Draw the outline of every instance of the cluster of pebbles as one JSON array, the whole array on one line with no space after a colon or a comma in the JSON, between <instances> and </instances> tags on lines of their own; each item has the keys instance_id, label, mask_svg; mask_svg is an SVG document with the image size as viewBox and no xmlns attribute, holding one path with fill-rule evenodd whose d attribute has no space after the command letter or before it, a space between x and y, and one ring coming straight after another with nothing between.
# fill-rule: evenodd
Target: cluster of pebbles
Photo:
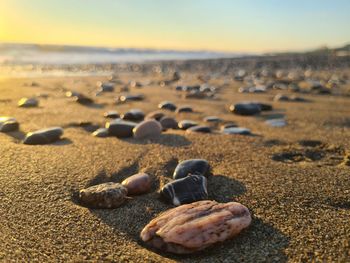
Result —
<instances>
[{"instance_id":1,"label":"cluster of pebbles","mask_svg":"<svg viewBox=\"0 0 350 263\"><path fill-rule=\"evenodd\" d=\"M142 241L153 248L159 250L179 254L187 254L202 250L212 245L234 237L251 224L252 219L248 208L237 202L221 203L208 199L207 181L211 174L211 167L207 160L201 159L189 159L179 163L173 173L173 180L159 189L159 196L170 205L176 206L157 216L144 227L140 234ZM141 109L131 109L121 114L116 111L109 111L104 113L105 118L110 119L102 126L91 133L96 137L109 137L142 139L160 136L163 131L170 129L184 130L187 134L196 133L211 133L251 135L251 131L244 127L239 127L234 123L226 123L220 118L216 116L208 116L203 119L205 126L193 120L186 119L178 121L174 118L166 115L166 110L175 113L179 116L183 113L193 113L194 109L190 106L178 106L170 101L164 101L158 104L158 110L145 114ZM120 183L110 182L89 186L79 191L79 202L84 206L94 209L111 209L118 208L132 196L146 194L151 191L152 177L146 173L140 172L129 177ZM238 92L247 93L264 93L271 89L284 90L307 93L298 85L302 80L312 84L311 91L316 91L320 94L326 94L330 88L318 83L311 83L306 77L302 78L300 75L286 76L282 73L256 72L249 74L244 71L240 71L234 76L234 80L243 82L247 85L240 88ZM64 132L62 127L52 127L27 133L22 143L32 145L47 144L60 140ZM191 99L212 99L216 97L218 88L204 84L202 85L188 85L176 86L175 90L184 98ZM242 116L255 116L274 109L270 104L252 101L242 101L229 106L228 110L234 114ZM0 117L0 132L11 132L19 129L19 122L14 117ZM68 91L65 96L82 105L89 105L94 103L94 99L75 91ZM106 92L114 92L117 80L111 78L109 82L99 82L96 97ZM116 98L115 104L144 100L145 95L126 93ZM285 102L307 102L306 98L277 94L272 101ZM19 108L38 107L40 101L36 98L22 98L18 103ZM171 85L175 83L182 77L176 71L171 79L162 81L160 85ZM282 119L266 120L268 125L279 127L286 125L286 121ZM120 90L127 92L130 88L139 88L144 85L134 80ZM348 163L350 158L347 156L343 163ZM214 130L219 124L221 124L220 130Z\"/></svg>"},{"instance_id":2,"label":"cluster of pebbles","mask_svg":"<svg viewBox=\"0 0 350 263\"><path fill-rule=\"evenodd\" d=\"M167 210L152 220L142 230L140 236L143 241L149 246L157 250L179 254L187 254L202 250L211 245L222 242L235 236L250 225L252 219L249 210L241 204L236 202L222 203L208 200L207 185L207 178L211 173L210 165L205 159L190 159L179 163L175 169L173 175L173 181L163 186L159 192L161 197L167 202L178 207ZM80 190L79 195L80 203L90 208L117 208L127 200L129 195L135 195L144 194L150 191L152 182L150 176L145 173L138 173L127 178L121 183L109 182L96 185Z\"/></svg>"}]
</instances>

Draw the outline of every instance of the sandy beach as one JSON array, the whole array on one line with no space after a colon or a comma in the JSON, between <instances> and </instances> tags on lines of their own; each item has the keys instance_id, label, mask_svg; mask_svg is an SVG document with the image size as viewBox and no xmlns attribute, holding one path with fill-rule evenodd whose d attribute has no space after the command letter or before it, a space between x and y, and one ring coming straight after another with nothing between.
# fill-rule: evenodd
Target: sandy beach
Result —
<instances>
[{"instance_id":1,"label":"sandy beach","mask_svg":"<svg viewBox=\"0 0 350 263\"><path fill-rule=\"evenodd\" d=\"M175 91L175 85L161 87L157 84L162 78L155 74L121 73L117 76L123 84L135 80L145 84L141 87L131 87L129 93L143 94L146 99L116 105L115 100L120 90L95 96L97 81L107 81L107 77L53 77L29 79L4 79L0 81L0 95L1 115L15 117L20 124L20 132L0 133L0 260L4 262L18 261L43 262L88 262L92 261L123 262L301 262L321 261L328 262L348 262L350 258L350 167L343 162L350 149L350 97L342 96L302 94L304 98L312 100L306 103L294 102L272 101L273 96L281 92L274 90L263 94L237 93L241 83L234 81L227 82L221 77L210 79L208 83L219 88L214 99L185 99ZM213 176L208 179L209 199L221 202L236 201L248 207L253 217L252 225L237 237L193 255L179 256L150 250L141 240L139 236L141 230L152 218L173 206L161 201L157 190L169 181L178 162L193 158L205 158L213 168ZM90 133L98 127L103 127L107 120L103 116L104 111L115 110L122 113L132 108L138 108L147 113L157 110L157 104L164 100L169 100L179 106L188 104L194 109L194 113L176 113L165 111L166 115L175 117L177 121L188 119L203 123L203 117L216 115L226 122L234 122L251 130L255 136L190 133L180 130L167 130L158 137L144 140L93 137ZM103 182L120 182L127 177L141 171L151 175L153 181L150 193L129 198L121 207L114 209L89 209L78 204L77 194L80 189ZM52 126L64 127L63 140L47 145L25 145L21 143L25 133ZM231 104L247 100L267 103L273 105L274 111L246 117L232 114L228 109ZM65 97L65 92L70 90L81 92L93 98L95 103L88 106L81 105ZM263 122L272 114L285 116L288 125L282 127L272 127ZM37 96L40 103L37 108L19 108L16 103L20 98ZM196 75L183 72L180 84L196 84ZM81 122L91 122L82 127Z\"/></svg>"}]
</instances>

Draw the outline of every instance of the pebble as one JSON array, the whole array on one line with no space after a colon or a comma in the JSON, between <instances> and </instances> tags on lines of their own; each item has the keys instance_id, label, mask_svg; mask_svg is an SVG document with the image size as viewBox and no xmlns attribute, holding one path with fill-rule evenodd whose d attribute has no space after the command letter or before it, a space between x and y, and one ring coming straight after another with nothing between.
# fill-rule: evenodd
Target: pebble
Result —
<instances>
[{"instance_id":1,"label":"pebble","mask_svg":"<svg viewBox=\"0 0 350 263\"><path fill-rule=\"evenodd\" d=\"M127 188L129 196L130 195L136 195L145 193L149 191L151 187L151 179L149 175L145 173L139 173L126 178L122 183L122 185Z\"/></svg>"},{"instance_id":2,"label":"pebble","mask_svg":"<svg viewBox=\"0 0 350 263\"><path fill-rule=\"evenodd\" d=\"M106 82L98 82L97 85L99 88L99 90L97 91L102 92L113 92L114 90L114 83Z\"/></svg>"},{"instance_id":3,"label":"pebble","mask_svg":"<svg viewBox=\"0 0 350 263\"><path fill-rule=\"evenodd\" d=\"M178 125L177 121L174 118L165 116L159 120L160 123L164 129L177 129Z\"/></svg>"},{"instance_id":4,"label":"pebble","mask_svg":"<svg viewBox=\"0 0 350 263\"><path fill-rule=\"evenodd\" d=\"M25 108L32 107L37 107L39 103L39 101L35 98L21 98L18 103L18 106L21 107L27 107Z\"/></svg>"},{"instance_id":5,"label":"pebble","mask_svg":"<svg viewBox=\"0 0 350 263\"><path fill-rule=\"evenodd\" d=\"M60 127L51 127L53 128L49 128L40 130L33 132L29 132L26 136L23 142L24 144L35 145L44 144L48 144L56 141L60 139L60 138L63 134L63 129Z\"/></svg>"},{"instance_id":6,"label":"pebble","mask_svg":"<svg viewBox=\"0 0 350 263\"><path fill-rule=\"evenodd\" d=\"M183 130L186 130L187 129L198 125L198 123L194 121L190 120L183 120L178 123L178 127Z\"/></svg>"},{"instance_id":7,"label":"pebble","mask_svg":"<svg viewBox=\"0 0 350 263\"><path fill-rule=\"evenodd\" d=\"M199 126L194 126L190 128L189 128L185 131L188 133L211 133L211 128L207 126L197 125Z\"/></svg>"},{"instance_id":8,"label":"pebble","mask_svg":"<svg viewBox=\"0 0 350 263\"><path fill-rule=\"evenodd\" d=\"M80 190L79 195L80 202L85 206L92 208L115 208L121 205L125 201L128 190L122 185L118 183L109 182L89 187L85 189Z\"/></svg>"},{"instance_id":9,"label":"pebble","mask_svg":"<svg viewBox=\"0 0 350 263\"><path fill-rule=\"evenodd\" d=\"M19 124L15 118L11 117L10 117L2 116L4 117L0 117L0 132L10 132L15 131L19 129Z\"/></svg>"},{"instance_id":10,"label":"pebble","mask_svg":"<svg viewBox=\"0 0 350 263\"><path fill-rule=\"evenodd\" d=\"M163 112L159 111L154 111L149 113L148 113L145 118L146 120L150 119L154 119L158 121L161 121L159 120L165 116L165 114Z\"/></svg>"},{"instance_id":11,"label":"pebble","mask_svg":"<svg viewBox=\"0 0 350 263\"><path fill-rule=\"evenodd\" d=\"M187 254L202 250L214 244L219 243L237 236L240 232L251 224L252 219L248 208L237 202L221 203L213 201L201 201L184 205L167 210L149 222L143 229L140 234L141 239L153 248L166 252L178 254Z\"/></svg>"},{"instance_id":12,"label":"pebble","mask_svg":"<svg viewBox=\"0 0 350 263\"><path fill-rule=\"evenodd\" d=\"M221 122L223 120L216 116L207 116L209 117L205 117L203 120L206 122L215 123Z\"/></svg>"},{"instance_id":13,"label":"pebble","mask_svg":"<svg viewBox=\"0 0 350 263\"><path fill-rule=\"evenodd\" d=\"M174 180L186 177L189 175L193 174L202 175L208 177L210 174L210 166L208 162L204 159L191 159L180 162L175 169L173 175Z\"/></svg>"},{"instance_id":14,"label":"pebble","mask_svg":"<svg viewBox=\"0 0 350 263\"><path fill-rule=\"evenodd\" d=\"M258 86L254 87L243 87L239 88L238 92L243 93L265 93L266 91L266 86Z\"/></svg>"},{"instance_id":15,"label":"pebble","mask_svg":"<svg viewBox=\"0 0 350 263\"><path fill-rule=\"evenodd\" d=\"M162 127L160 123L158 121L154 120L145 120L137 125L133 130L133 134L134 138L139 139L141 139L147 137L153 137L158 136L160 135L162 131Z\"/></svg>"},{"instance_id":16,"label":"pebble","mask_svg":"<svg viewBox=\"0 0 350 263\"><path fill-rule=\"evenodd\" d=\"M228 128L237 127L239 126L237 124L232 122L233 123L227 123L221 126L221 130Z\"/></svg>"},{"instance_id":17,"label":"pebble","mask_svg":"<svg viewBox=\"0 0 350 263\"><path fill-rule=\"evenodd\" d=\"M243 103L238 103L230 106L230 111L238 115L244 115L246 116L259 114L261 111L261 106L260 108L259 104L250 102L241 102Z\"/></svg>"},{"instance_id":18,"label":"pebble","mask_svg":"<svg viewBox=\"0 0 350 263\"><path fill-rule=\"evenodd\" d=\"M247 135L251 135L251 133L250 129L249 129L242 127L227 127L229 128L225 128L220 131L224 134L234 134Z\"/></svg>"},{"instance_id":19,"label":"pebble","mask_svg":"<svg viewBox=\"0 0 350 263\"><path fill-rule=\"evenodd\" d=\"M100 128L98 129L92 133L93 136L102 138L110 136L109 135L109 133L107 128Z\"/></svg>"},{"instance_id":20,"label":"pebble","mask_svg":"<svg viewBox=\"0 0 350 263\"><path fill-rule=\"evenodd\" d=\"M163 109L171 111L175 111L177 108L175 104L169 101L164 101L160 103L159 103L158 107L159 109Z\"/></svg>"},{"instance_id":21,"label":"pebble","mask_svg":"<svg viewBox=\"0 0 350 263\"><path fill-rule=\"evenodd\" d=\"M137 109L132 109L125 113L121 116L123 120L136 121L142 121L144 118L145 114L141 110Z\"/></svg>"},{"instance_id":22,"label":"pebble","mask_svg":"<svg viewBox=\"0 0 350 263\"><path fill-rule=\"evenodd\" d=\"M133 135L133 130L137 124L132 122L131 122L117 119L110 122L107 122L105 126L108 130L108 133L113 136L115 136L119 138L132 137Z\"/></svg>"},{"instance_id":23,"label":"pebble","mask_svg":"<svg viewBox=\"0 0 350 263\"><path fill-rule=\"evenodd\" d=\"M199 175L190 175L188 176L171 182L163 186L163 187L160 191L161 196L167 201L177 206L187 203L191 203L196 201L203 200L208 198L207 187L207 180L205 176Z\"/></svg>"},{"instance_id":24,"label":"pebble","mask_svg":"<svg viewBox=\"0 0 350 263\"><path fill-rule=\"evenodd\" d=\"M119 113L115 111L107 111L109 112L105 112L104 115L105 118L109 118L116 119L120 117Z\"/></svg>"},{"instance_id":25,"label":"pebble","mask_svg":"<svg viewBox=\"0 0 350 263\"><path fill-rule=\"evenodd\" d=\"M290 101L289 97L286 95L281 94L277 94L273 99L275 101Z\"/></svg>"},{"instance_id":26,"label":"pebble","mask_svg":"<svg viewBox=\"0 0 350 263\"><path fill-rule=\"evenodd\" d=\"M192 107L187 106L183 106L179 108L175 111L178 113L181 113L186 112L184 113L189 113L193 112L193 111Z\"/></svg>"},{"instance_id":27,"label":"pebble","mask_svg":"<svg viewBox=\"0 0 350 263\"><path fill-rule=\"evenodd\" d=\"M265 122L266 124L271 126L274 127L282 127L287 125L287 123L285 119L281 118L277 119L273 119L267 120Z\"/></svg>"},{"instance_id":28,"label":"pebble","mask_svg":"<svg viewBox=\"0 0 350 263\"><path fill-rule=\"evenodd\" d=\"M80 104L84 105L88 105L94 103L94 101L90 98L82 94L78 94L77 96L74 96L74 101Z\"/></svg>"},{"instance_id":29,"label":"pebble","mask_svg":"<svg viewBox=\"0 0 350 263\"><path fill-rule=\"evenodd\" d=\"M121 95L118 99L117 97L117 102L121 102L136 101L140 101L144 99L144 96L141 94L128 94L126 95Z\"/></svg>"}]
</instances>

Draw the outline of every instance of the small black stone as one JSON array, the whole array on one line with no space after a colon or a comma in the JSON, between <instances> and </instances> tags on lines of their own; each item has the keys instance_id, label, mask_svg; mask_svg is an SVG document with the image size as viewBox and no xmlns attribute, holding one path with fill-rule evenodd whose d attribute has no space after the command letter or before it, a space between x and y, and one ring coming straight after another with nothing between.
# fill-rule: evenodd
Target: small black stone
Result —
<instances>
[{"instance_id":1,"label":"small black stone","mask_svg":"<svg viewBox=\"0 0 350 263\"><path fill-rule=\"evenodd\" d=\"M244 115L246 116L259 114L261 112L261 108L259 104L250 102L241 102L243 103L238 103L230 106L230 111L238 115Z\"/></svg>"},{"instance_id":2,"label":"small black stone","mask_svg":"<svg viewBox=\"0 0 350 263\"><path fill-rule=\"evenodd\" d=\"M209 116L207 118L206 116L203 120L206 122L210 122L213 123L213 122L215 123L220 122L223 120L216 116Z\"/></svg>"},{"instance_id":3,"label":"small black stone","mask_svg":"<svg viewBox=\"0 0 350 263\"><path fill-rule=\"evenodd\" d=\"M198 201L208 199L207 186L207 180L204 176L200 175L191 175L184 178L176 180L167 184L161 189L160 193L163 198L167 201L177 206Z\"/></svg>"},{"instance_id":4,"label":"small black stone","mask_svg":"<svg viewBox=\"0 0 350 263\"><path fill-rule=\"evenodd\" d=\"M74 96L74 101L75 101L80 104L85 105L91 104L95 102L90 98L89 98L82 94L78 94L80 95Z\"/></svg>"},{"instance_id":5,"label":"small black stone","mask_svg":"<svg viewBox=\"0 0 350 263\"><path fill-rule=\"evenodd\" d=\"M144 119L145 115L141 110L137 109L132 109L130 110L121 116L123 120L136 121L142 121Z\"/></svg>"},{"instance_id":6,"label":"small black stone","mask_svg":"<svg viewBox=\"0 0 350 263\"><path fill-rule=\"evenodd\" d=\"M203 159L191 159L189 160L185 160L178 164L174 171L173 176L174 179L178 179L186 177L191 174L194 175L192 174L202 175L208 177L210 174L210 167L209 162Z\"/></svg>"},{"instance_id":7,"label":"small black stone","mask_svg":"<svg viewBox=\"0 0 350 263\"><path fill-rule=\"evenodd\" d=\"M0 132L8 132L15 131L19 129L19 124L16 120L15 118L11 117L0 117Z\"/></svg>"},{"instance_id":8,"label":"small black stone","mask_svg":"<svg viewBox=\"0 0 350 263\"><path fill-rule=\"evenodd\" d=\"M189 128L185 131L189 133L195 132L206 133L211 133L211 128L207 126L203 126L199 125L198 126L194 126L190 128Z\"/></svg>"},{"instance_id":9,"label":"small black stone","mask_svg":"<svg viewBox=\"0 0 350 263\"><path fill-rule=\"evenodd\" d=\"M121 95L117 100L117 102L123 102L136 101L140 101L144 99L144 96L141 94L128 94L124 95Z\"/></svg>"},{"instance_id":10,"label":"small black stone","mask_svg":"<svg viewBox=\"0 0 350 263\"><path fill-rule=\"evenodd\" d=\"M99 87L99 91L102 92L113 92L114 90L114 84L109 82L100 83L102 82L98 83Z\"/></svg>"},{"instance_id":11,"label":"small black stone","mask_svg":"<svg viewBox=\"0 0 350 263\"><path fill-rule=\"evenodd\" d=\"M189 113L194 111L193 110L191 107L187 106L184 106L179 108L175 111L178 113L187 112Z\"/></svg>"},{"instance_id":12,"label":"small black stone","mask_svg":"<svg viewBox=\"0 0 350 263\"><path fill-rule=\"evenodd\" d=\"M175 104L169 101L164 101L160 103L159 103L158 107L159 109L163 109L171 111L175 111L177 107L176 106Z\"/></svg>"},{"instance_id":13,"label":"small black stone","mask_svg":"<svg viewBox=\"0 0 350 263\"><path fill-rule=\"evenodd\" d=\"M190 120L183 120L178 123L178 127L183 130L186 130L187 129L198 125L198 123Z\"/></svg>"},{"instance_id":14,"label":"small black stone","mask_svg":"<svg viewBox=\"0 0 350 263\"><path fill-rule=\"evenodd\" d=\"M109 112L105 112L104 115L105 118L110 118L115 119L120 117L119 113L115 111L107 111Z\"/></svg>"}]
</instances>

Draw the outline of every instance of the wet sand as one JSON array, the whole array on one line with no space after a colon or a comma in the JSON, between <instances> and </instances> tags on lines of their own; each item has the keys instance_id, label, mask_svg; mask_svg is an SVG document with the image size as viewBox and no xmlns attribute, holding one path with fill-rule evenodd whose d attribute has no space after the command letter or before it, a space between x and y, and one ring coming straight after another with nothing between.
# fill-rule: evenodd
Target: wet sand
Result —
<instances>
[{"instance_id":1,"label":"wet sand","mask_svg":"<svg viewBox=\"0 0 350 263\"><path fill-rule=\"evenodd\" d=\"M0 97L1 115L16 117L20 124L20 132L0 133L0 261L64 262L69 261L160 262L271 262L350 261L350 166L340 165L350 146L350 98L341 96L301 95L313 101L309 103L285 102L274 102L270 99L278 92L272 91L266 94L243 94L236 92L241 83L233 82L223 86L224 79L211 80L211 85L222 86L216 99L182 99L171 87L160 87L155 83L138 88L131 88L129 92L145 94L145 101L114 105L114 99L119 92L105 93L95 98L96 82L106 80L102 77L83 77L65 78L55 78L35 79L39 86L24 85L33 80L23 79L0 80ZM158 189L170 180L177 162L192 158L204 158L210 162L214 176L208 179L209 198L220 202L237 201L248 207L253 215L253 224L237 237L194 255L180 256L155 252L144 246L139 237L140 230L154 217L172 206L161 201L158 197ZM201 122L204 117L213 115L251 129L256 136L209 134L188 134L180 130L168 130L158 138L142 140L92 137L90 128L102 127L106 121L102 114L108 110L117 110L120 114L132 108L142 109L146 113L156 110L158 103L167 99L179 105L191 105L196 113L165 113L179 120L188 119ZM116 209L89 209L78 205L76 197L79 189L102 182L111 181L120 182L127 177L140 171L149 173L154 180L151 193L132 198ZM26 132L53 126L64 127L64 139L51 145L31 146L19 143ZM243 100L254 100L272 104L276 110L256 117L241 117L228 112L229 105ZM96 99L96 104L89 106L80 105L65 97L65 90L79 91ZM40 93L48 98L39 98L41 105L37 108L18 108L16 103L23 96L35 96ZM263 122L269 114L285 114L288 125L281 128L270 127ZM120 79L125 83L132 79L141 81L158 80L158 76L135 74L119 74ZM75 127L71 124L87 120L94 124L90 127ZM319 140L319 145L298 142L301 140ZM197 82L185 75L188 84Z\"/></svg>"}]
</instances>

